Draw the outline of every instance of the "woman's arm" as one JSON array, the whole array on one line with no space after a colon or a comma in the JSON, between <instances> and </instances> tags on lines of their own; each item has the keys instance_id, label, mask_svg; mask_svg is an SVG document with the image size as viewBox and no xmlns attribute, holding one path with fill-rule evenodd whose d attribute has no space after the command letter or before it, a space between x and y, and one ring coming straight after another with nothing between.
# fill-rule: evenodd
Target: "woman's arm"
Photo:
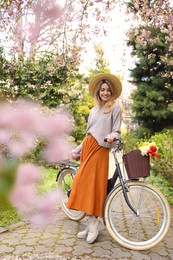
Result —
<instances>
[{"instance_id":1,"label":"woman's arm","mask_svg":"<svg viewBox=\"0 0 173 260\"><path fill-rule=\"evenodd\" d=\"M106 136L107 140L108 143L112 143L115 139L119 139L121 136L121 131L122 115L122 110L119 104L117 103L116 102L114 106L113 106L111 119L112 121L112 129L111 133Z\"/></svg>"}]
</instances>

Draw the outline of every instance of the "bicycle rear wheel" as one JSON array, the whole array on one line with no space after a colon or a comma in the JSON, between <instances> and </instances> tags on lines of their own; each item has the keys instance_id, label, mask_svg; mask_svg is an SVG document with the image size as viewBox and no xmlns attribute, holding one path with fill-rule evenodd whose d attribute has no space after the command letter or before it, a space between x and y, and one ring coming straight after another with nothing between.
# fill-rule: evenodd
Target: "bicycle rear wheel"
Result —
<instances>
[{"instance_id":1,"label":"bicycle rear wheel","mask_svg":"<svg viewBox=\"0 0 173 260\"><path fill-rule=\"evenodd\" d=\"M166 235L169 229L171 222L171 213L169 205L167 201L161 192L150 184L143 182L129 182L128 185L129 190L127 193L131 204L138 213L137 217L128 206L124 198L123 193L121 185L111 193L108 197L106 201L104 214L105 218L105 222L108 230L111 236L121 245L127 248L135 250L145 250L151 248L161 242Z\"/></svg>"},{"instance_id":2,"label":"bicycle rear wheel","mask_svg":"<svg viewBox=\"0 0 173 260\"><path fill-rule=\"evenodd\" d=\"M58 191L60 203L62 209L66 215L66 216L72 220L77 221L81 220L85 215L85 213L80 211L74 210L72 210L66 207L66 204L68 200L69 194L71 190L71 189L75 174L76 174L76 170L71 168L63 169L58 177L57 184Z\"/></svg>"}]
</instances>

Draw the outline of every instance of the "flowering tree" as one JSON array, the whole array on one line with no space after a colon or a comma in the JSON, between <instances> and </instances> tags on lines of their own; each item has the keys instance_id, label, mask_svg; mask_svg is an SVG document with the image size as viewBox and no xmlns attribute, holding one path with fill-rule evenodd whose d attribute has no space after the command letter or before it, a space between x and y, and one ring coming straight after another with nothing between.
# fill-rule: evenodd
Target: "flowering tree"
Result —
<instances>
[{"instance_id":1,"label":"flowering tree","mask_svg":"<svg viewBox=\"0 0 173 260\"><path fill-rule=\"evenodd\" d=\"M132 108L135 114L135 119L137 120L138 124L148 128L152 131L159 131L167 127L173 127L173 122L172 118L173 112L173 66L172 62L173 58L172 54L173 42L172 34L173 26L173 20L172 9L169 4L169 1L163 1L159 0L151 1L147 0L143 1L134 1L129 2L129 11L132 12L134 21L138 21L138 25L130 30L129 35L129 40L128 44L133 47L133 53L136 57L136 62L134 67L131 71L131 75L138 88L132 94L133 101Z\"/></svg>"},{"instance_id":2,"label":"flowering tree","mask_svg":"<svg viewBox=\"0 0 173 260\"><path fill-rule=\"evenodd\" d=\"M172 51L173 53L173 9L170 5L170 0L141 0L140 1L136 0L133 0L128 2L128 11L131 15L131 17L134 21L134 27L129 31L129 37L135 39L135 43L143 46L147 46L147 44L153 45L159 43L159 38L157 34L153 35L150 29L151 28L155 29L161 33L164 37L164 42L168 46L166 54L165 51L160 57L161 62L168 65L168 70L166 65L162 74L163 77L173 77L173 73L169 66L173 66ZM149 56L148 54L148 61L155 55L154 49ZM141 27L135 26L135 24L139 24Z\"/></svg>"},{"instance_id":3,"label":"flowering tree","mask_svg":"<svg viewBox=\"0 0 173 260\"><path fill-rule=\"evenodd\" d=\"M59 54L63 53L65 59L65 54L72 55L76 59L85 41L92 40L92 34L103 33L103 22L109 20L108 12L115 7L115 3L120 2L115 0L102 2L101 0L94 1L82 0L69 1L71 0L57 2L56 0L36 0L32 1L28 0L16 0L14 1L4 1L0 5L1 9L0 14L0 26L1 30L5 35L3 39L10 43L9 47L12 55L18 56L23 55L27 57L32 57L46 49L46 51L54 49L58 50Z\"/></svg>"}]
</instances>

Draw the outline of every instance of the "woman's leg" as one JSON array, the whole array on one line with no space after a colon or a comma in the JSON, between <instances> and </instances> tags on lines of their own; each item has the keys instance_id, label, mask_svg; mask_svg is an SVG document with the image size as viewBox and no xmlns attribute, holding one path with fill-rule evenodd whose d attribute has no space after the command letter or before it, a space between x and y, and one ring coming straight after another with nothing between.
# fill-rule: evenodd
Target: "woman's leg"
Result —
<instances>
[{"instance_id":1,"label":"woman's leg","mask_svg":"<svg viewBox=\"0 0 173 260\"><path fill-rule=\"evenodd\" d=\"M88 241L86 242L90 244L93 243L95 241L99 234L100 226L101 228L101 223L97 217L93 216L89 216L89 221L88 219L89 225L89 229L86 241Z\"/></svg>"},{"instance_id":2,"label":"woman's leg","mask_svg":"<svg viewBox=\"0 0 173 260\"><path fill-rule=\"evenodd\" d=\"M101 226L101 223L97 217L89 215L87 215L87 225L85 229L85 230L82 231L77 234L77 237L80 239L86 239L87 243L93 243L95 241L99 234L99 230Z\"/></svg>"}]
</instances>

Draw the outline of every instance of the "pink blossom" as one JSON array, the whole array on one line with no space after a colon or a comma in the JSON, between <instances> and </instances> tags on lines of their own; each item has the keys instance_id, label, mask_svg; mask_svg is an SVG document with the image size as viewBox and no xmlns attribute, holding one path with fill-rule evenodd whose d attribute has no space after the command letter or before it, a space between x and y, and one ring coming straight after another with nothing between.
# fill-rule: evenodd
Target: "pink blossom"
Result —
<instances>
[{"instance_id":1,"label":"pink blossom","mask_svg":"<svg viewBox=\"0 0 173 260\"><path fill-rule=\"evenodd\" d=\"M30 23L28 26L29 28L30 40L31 42L36 39L39 35L40 29L40 23L35 23L34 25Z\"/></svg>"},{"instance_id":2,"label":"pink blossom","mask_svg":"<svg viewBox=\"0 0 173 260\"><path fill-rule=\"evenodd\" d=\"M0 145L6 145L10 142L11 136L11 134L8 129L0 129Z\"/></svg>"},{"instance_id":3,"label":"pink blossom","mask_svg":"<svg viewBox=\"0 0 173 260\"><path fill-rule=\"evenodd\" d=\"M14 129L18 131L22 131L36 133L40 127L42 116L39 108L35 103L26 101L22 101L22 102L17 103L14 107L11 119L11 125L12 129Z\"/></svg>"},{"instance_id":4,"label":"pink blossom","mask_svg":"<svg viewBox=\"0 0 173 260\"><path fill-rule=\"evenodd\" d=\"M55 191L50 191L43 195L38 197L36 203L36 210L34 214L29 215L29 219L32 224L39 225L43 225L47 224L50 220L52 220L55 215L57 205L58 201L58 194L57 190L53 190Z\"/></svg>"},{"instance_id":5,"label":"pink blossom","mask_svg":"<svg viewBox=\"0 0 173 260\"><path fill-rule=\"evenodd\" d=\"M70 130L70 120L68 116L64 114L57 113L47 118L45 118L44 127L42 130L43 134L46 138L50 138L53 137L58 136L63 133L68 133Z\"/></svg>"},{"instance_id":6,"label":"pink blossom","mask_svg":"<svg viewBox=\"0 0 173 260\"><path fill-rule=\"evenodd\" d=\"M55 215L55 211L58 201L58 194L57 190L47 192L47 193L39 195L37 191L36 183L40 180L40 168L31 164L25 164L21 165L20 164L17 174L16 184L10 194L10 200L14 207L18 210L22 217L27 219L33 224L42 225L48 223Z\"/></svg>"},{"instance_id":7,"label":"pink blossom","mask_svg":"<svg viewBox=\"0 0 173 260\"><path fill-rule=\"evenodd\" d=\"M7 128L11 125L12 113L12 107L9 105L5 103L1 103L3 104L0 104L0 127L3 128Z\"/></svg>"},{"instance_id":8,"label":"pink blossom","mask_svg":"<svg viewBox=\"0 0 173 260\"><path fill-rule=\"evenodd\" d=\"M35 145L35 141L34 136L31 135L27 133L21 132L17 135L16 139L14 136L13 140L12 138L8 145L8 148L11 154L16 157L20 157L23 156L31 150Z\"/></svg>"},{"instance_id":9,"label":"pink blossom","mask_svg":"<svg viewBox=\"0 0 173 260\"><path fill-rule=\"evenodd\" d=\"M46 10L44 10L45 19L46 18L57 19L62 13L62 11L59 6L54 5L54 6Z\"/></svg>"},{"instance_id":10,"label":"pink blossom","mask_svg":"<svg viewBox=\"0 0 173 260\"><path fill-rule=\"evenodd\" d=\"M8 105L4 104L0 105L0 115L2 119L0 122L0 142L1 148L6 149L6 152L16 157L20 157L25 155L32 150L36 143L36 142L40 140L46 143L45 150L42 151L43 157L47 162L54 163L70 158L71 145L67 139L67 134L70 130L70 123L71 119L67 113L57 110L55 111L43 112L43 108L32 102L22 100L22 101ZM57 192L49 192L43 195L39 195L37 184L41 181L42 173L41 175L42 169L41 168L31 163L26 163L24 164L19 164L17 171L13 188L9 193L9 199L12 204L18 211L21 216L30 220L32 223L43 224L51 220L55 213L55 207L58 199ZM3 167L5 157L2 154L0 163Z\"/></svg>"},{"instance_id":11,"label":"pink blossom","mask_svg":"<svg viewBox=\"0 0 173 260\"><path fill-rule=\"evenodd\" d=\"M19 167L17 172L16 185L22 185L20 186L31 184L33 184L37 182L41 179L41 168L30 163L25 163L27 164L21 164Z\"/></svg>"},{"instance_id":12,"label":"pink blossom","mask_svg":"<svg viewBox=\"0 0 173 260\"><path fill-rule=\"evenodd\" d=\"M37 195L36 187L33 185L16 185L12 191L11 190L10 196L10 200L14 207L17 208L18 211L22 213L27 211L28 213L32 207L34 202Z\"/></svg>"},{"instance_id":13,"label":"pink blossom","mask_svg":"<svg viewBox=\"0 0 173 260\"><path fill-rule=\"evenodd\" d=\"M56 162L67 160L70 156L71 146L66 142L62 139L57 139L55 140L51 140L47 145L43 153L43 157L47 162L52 163L58 163Z\"/></svg>"}]
</instances>

